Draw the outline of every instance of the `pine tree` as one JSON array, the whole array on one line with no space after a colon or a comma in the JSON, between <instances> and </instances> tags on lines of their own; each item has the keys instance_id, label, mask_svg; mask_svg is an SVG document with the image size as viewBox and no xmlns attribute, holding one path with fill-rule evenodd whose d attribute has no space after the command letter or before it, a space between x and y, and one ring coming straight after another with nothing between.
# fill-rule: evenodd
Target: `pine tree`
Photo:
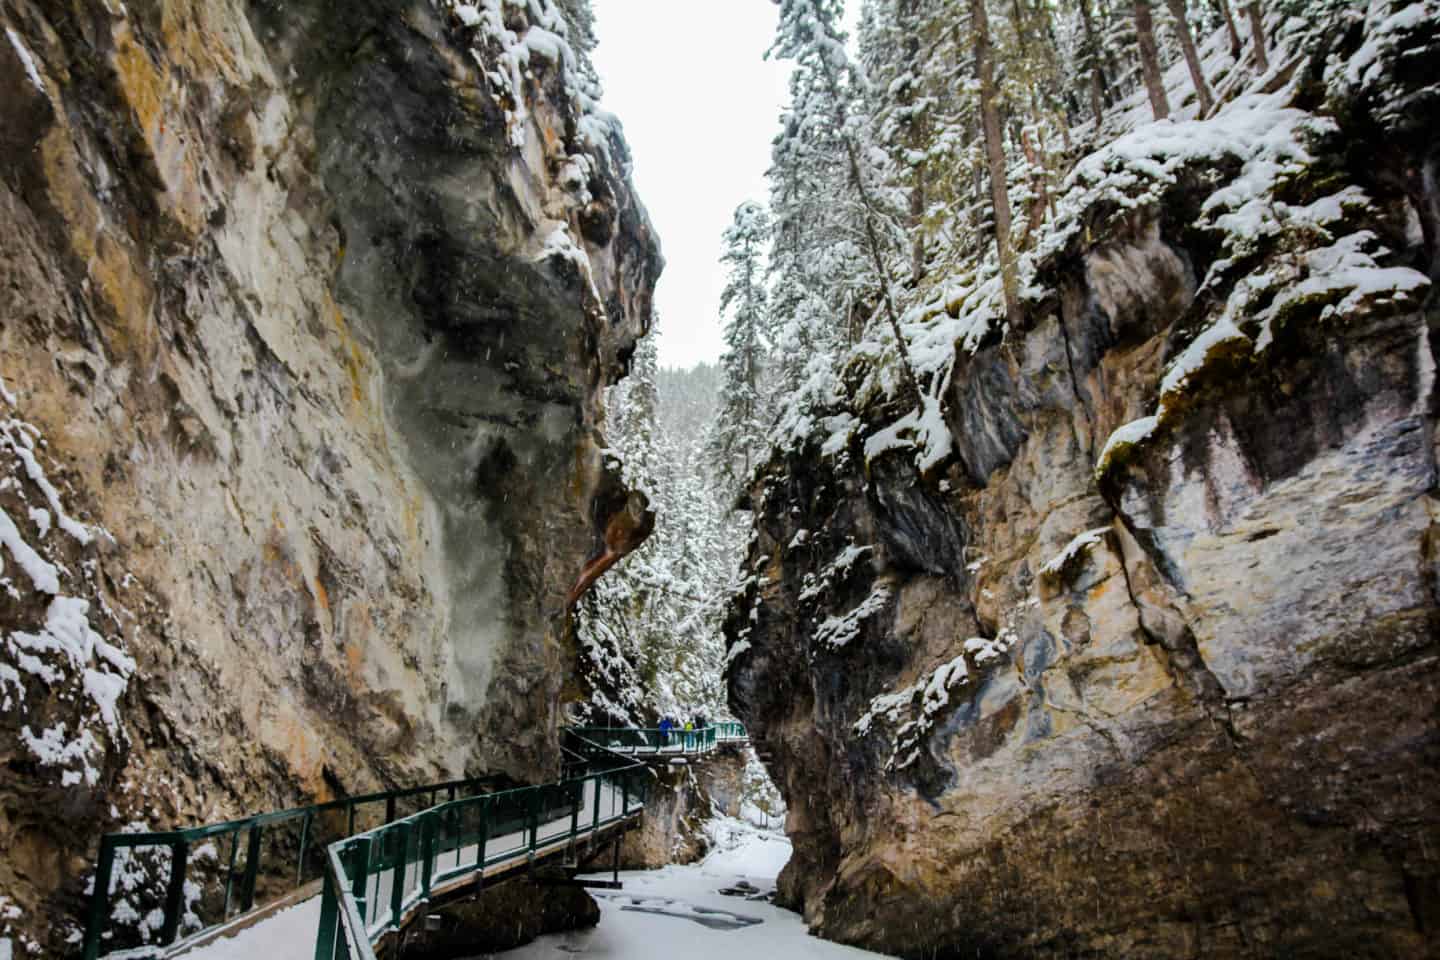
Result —
<instances>
[{"instance_id":1,"label":"pine tree","mask_svg":"<svg viewBox=\"0 0 1440 960\"><path fill-rule=\"evenodd\" d=\"M768 326L763 256L770 239L770 218L764 207L753 202L744 202L735 210L732 224L723 233L724 250L720 259L730 270L720 299L721 312L731 314L723 332L726 346L720 362L723 375L720 405L709 445L709 457L724 489L733 492L748 478L761 453L765 434L761 379L766 353L765 332Z\"/></svg>"},{"instance_id":2,"label":"pine tree","mask_svg":"<svg viewBox=\"0 0 1440 960\"><path fill-rule=\"evenodd\" d=\"M857 244L853 209L836 201L844 166L836 123L837 113L812 71L796 69L790 78L791 102L774 143L770 173L771 188L772 244L768 261L773 282L770 300L768 341L777 348L775 386L793 394L809 376L812 364L825 364L849 332L834 321L845 314L847 304L863 297L863 259Z\"/></svg>"},{"instance_id":3,"label":"pine tree","mask_svg":"<svg viewBox=\"0 0 1440 960\"><path fill-rule=\"evenodd\" d=\"M883 310L896 343L902 384L913 401L919 403L920 392L906 340L901 329L883 223L895 221L883 208L870 173L866 145L861 140L863 126L854 115L853 106L862 99L867 85L862 72L845 50L845 36L838 26L843 7L834 0L780 0L780 20L770 54L796 61L796 74L806 77L807 82L791 88L808 94L803 115L816 117L821 103L831 112L845 174L844 187L858 207L862 246L871 267Z\"/></svg>"},{"instance_id":4,"label":"pine tree","mask_svg":"<svg viewBox=\"0 0 1440 960\"><path fill-rule=\"evenodd\" d=\"M623 462L627 482L646 491L657 514L656 530L648 540L599 580L577 606L576 627L589 694L584 710L589 719L650 725L662 714L687 715L698 711L714 717L727 716L721 679L724 653L720 630L723 601L730 594L743 543L740 523L720 508L714 476L701 445L702 426L715 418L718 385L715 367L705 366L680 373L658 369L655 332L638 343L629 376L609 391L606 399L608 446Z\"/></svg>"},{"instance_id":5,"label":"pine tree","mask_svg":"<svg viewBox=\"0 0 1440 960\"><path fill-rule=\"evenodd\" d=\"M1084 35L1081 64L1088 76L1089 98L1097 137L1103 124L1104 112L1105 83L1103 70L1101 41L1095 27L1094 18L1091 12L1091 0L1076 0L1082 22Z\"/></svg>"},{"instance_id":6,"label":"pine tree","mask_svg":"<svg viewBox=\"0 0 1440 960\"><path fill-rule=\"evenodd\" d=\"M1020 319L1018 299L1018 279L1013 248L1011 244L1011 218L1006 175L1006 165L1000 120L986 0L971 0L972 29L977 77L979 81L982 124L984 133L987 166L989 170L995 227L995 235L1007 320L1013 326L1018 326Z\"/></svg>"}]
</instances>

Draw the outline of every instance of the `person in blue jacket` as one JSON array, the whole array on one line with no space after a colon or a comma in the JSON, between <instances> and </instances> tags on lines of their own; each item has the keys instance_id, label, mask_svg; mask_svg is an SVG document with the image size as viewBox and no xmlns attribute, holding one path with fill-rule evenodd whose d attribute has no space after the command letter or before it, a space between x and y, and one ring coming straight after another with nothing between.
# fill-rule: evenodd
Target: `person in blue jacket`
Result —
<instances>
[{"instance_id":1,"label":"person in blue jacket","mask_svg":"<svg viewBox=\"0 0 1440 960\"><path fill-rule=\"evenodd\" d=\"M668 715L659 720L660 747L667 746L669 742L669 735L674 726L673 722Z\"/></svg>"}]
</instances>

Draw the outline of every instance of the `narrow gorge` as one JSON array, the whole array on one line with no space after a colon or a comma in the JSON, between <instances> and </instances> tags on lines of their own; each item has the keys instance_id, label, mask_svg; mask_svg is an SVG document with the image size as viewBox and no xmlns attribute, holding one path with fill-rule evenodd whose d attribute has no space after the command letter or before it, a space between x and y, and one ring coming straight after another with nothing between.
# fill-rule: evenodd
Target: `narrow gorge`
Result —
<instances>
[{"instance_id":1,"label":"narrow gorge","mask_svg":"<svg viewBox=\"0 0 1440 960\"><path fill-rule=\"evenodd\" d=\"M1440 0L723 0L682 7L663 0L0 0L0 957L233 958L634 956L715 955L942 958L1433 957L1440 948L1440 543L1436 377L1440 323ZM766 70L778 107L745 82Z\"/></svg>"}]
</instances>

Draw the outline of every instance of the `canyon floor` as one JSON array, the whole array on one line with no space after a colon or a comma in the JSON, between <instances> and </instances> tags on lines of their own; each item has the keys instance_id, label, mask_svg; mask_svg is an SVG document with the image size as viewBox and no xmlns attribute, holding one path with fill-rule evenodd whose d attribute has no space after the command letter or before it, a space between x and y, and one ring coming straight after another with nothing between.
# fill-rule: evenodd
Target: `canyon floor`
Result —
<instances>
[{"instance_id":1,"label":"canyon floor","mask_svg":"<svg viewBox=\"0 0 1440 960\"><path fill-rule=\"evenodd\" d=\"M621 873L624 890L594 894L601 907L600 925L589 929L545 936L524 947L494 955L505 960L559 960L578 956L595 960L726 960L745 956L800 960L831 960L881 955L810 937L799 914L775 906L765 897L775 889L775 878L791 854L790 842L780 833L759 830L740 821L726 819L713 823L710 831L716 847L702 862L690 865L672 865L656 870ZM746 885L756 889L748 895L727 895L719 891L744 889Z\"/></svg>"}]
</instances>

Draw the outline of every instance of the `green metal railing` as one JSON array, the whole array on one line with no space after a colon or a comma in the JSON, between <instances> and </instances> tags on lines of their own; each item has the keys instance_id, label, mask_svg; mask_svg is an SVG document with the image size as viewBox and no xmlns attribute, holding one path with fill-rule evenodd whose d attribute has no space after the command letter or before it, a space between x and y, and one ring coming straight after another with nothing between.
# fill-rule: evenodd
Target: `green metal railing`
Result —
<instances>
[{"instance_id":1,"label":"green metal railing","mask_svg":"<svg viewBox=\"0 0 1440 960\"><path fill-rule=\"evenodd\" d=\"M657 728L591 726L574 728L575 733L612 750L628 754L649 753L672 753L676 755L703 754L711 751L721 744L748 739L743 724L736 722L723 722L691 730L673 728L663 732Z\"/></svg>"},{"instance_id":2,"label":"green metal railing","mask_svg":"<svg viewBox=\"0 0 1440 960\"><path fill-rule=\"evenodd\" d=\"M595 727L566 730L564 779L554 784L495 792L497 778L466 779L371 794L186 829L143 833L113 833L102 836L81 955L86 960L124 949L128 960L164 957L238 916L323 878L331 897L341 886L357 899L359 920L383 926L429 895L434 886L468 873L481 875L487 866L595 830L634 814L648 795L648 773L632 756L639 752L704 754L724 742L745 739L742 724L722 723L687 732ZM333 947L346 941L351 924L341 896L323 917ZM569 816L568 832L552 836L549 828ZM377 884L387 884L388 907L376 901Z\"/></svg>"},{"instance_id":3,"label":"green metal railing","mask_svg":"<svg viewBox=\"0 0 1440 960\"><path fill-rule=\"evenodd\" d=\"M716 723L717 739L721 742L741 740L748 740L748 733L743 723L733 721Z\"/></svg>"},{"instance_id":4,"label":"green metal railing","mask_svg":"<svg viewBox=\"0 0 1440 960\"><path fill-rule=\"evenodd\" d=\"M325 846L334 836L347 836L374 823L392 821L416 808L434 807L442 799L455 800L492 788L499 781L489 777L441 782L419 787L375 793L181 830L109 834L102 836L81 955L86 960L125 948L128 958L160 957L187 941L255 908L260 883L285 870L285 893L323 875ZM158 924L117 923L112 914L118 905L129 919L160 916ZM125 868L117 878L116 865ZM120 880L126 889L115 890Z\"/></svg>"},{"instance_id":5,"label":"green metal railing","mask_svg":"<svg viewBox=\"0 0 1440 960\"><path fill-rule=\"evenodd\" d=\"M572 731L571 767L589 767L590 771L551 783L449 802L330 845L314 960L375 960L374 945L379 939L404 927L409 917L437 894L483 882L486 869L531 863L537 855L570 849L578 842L643 811L653 775L643 763L613 754L578 731Z\"/></svg>"}]
</instances>

